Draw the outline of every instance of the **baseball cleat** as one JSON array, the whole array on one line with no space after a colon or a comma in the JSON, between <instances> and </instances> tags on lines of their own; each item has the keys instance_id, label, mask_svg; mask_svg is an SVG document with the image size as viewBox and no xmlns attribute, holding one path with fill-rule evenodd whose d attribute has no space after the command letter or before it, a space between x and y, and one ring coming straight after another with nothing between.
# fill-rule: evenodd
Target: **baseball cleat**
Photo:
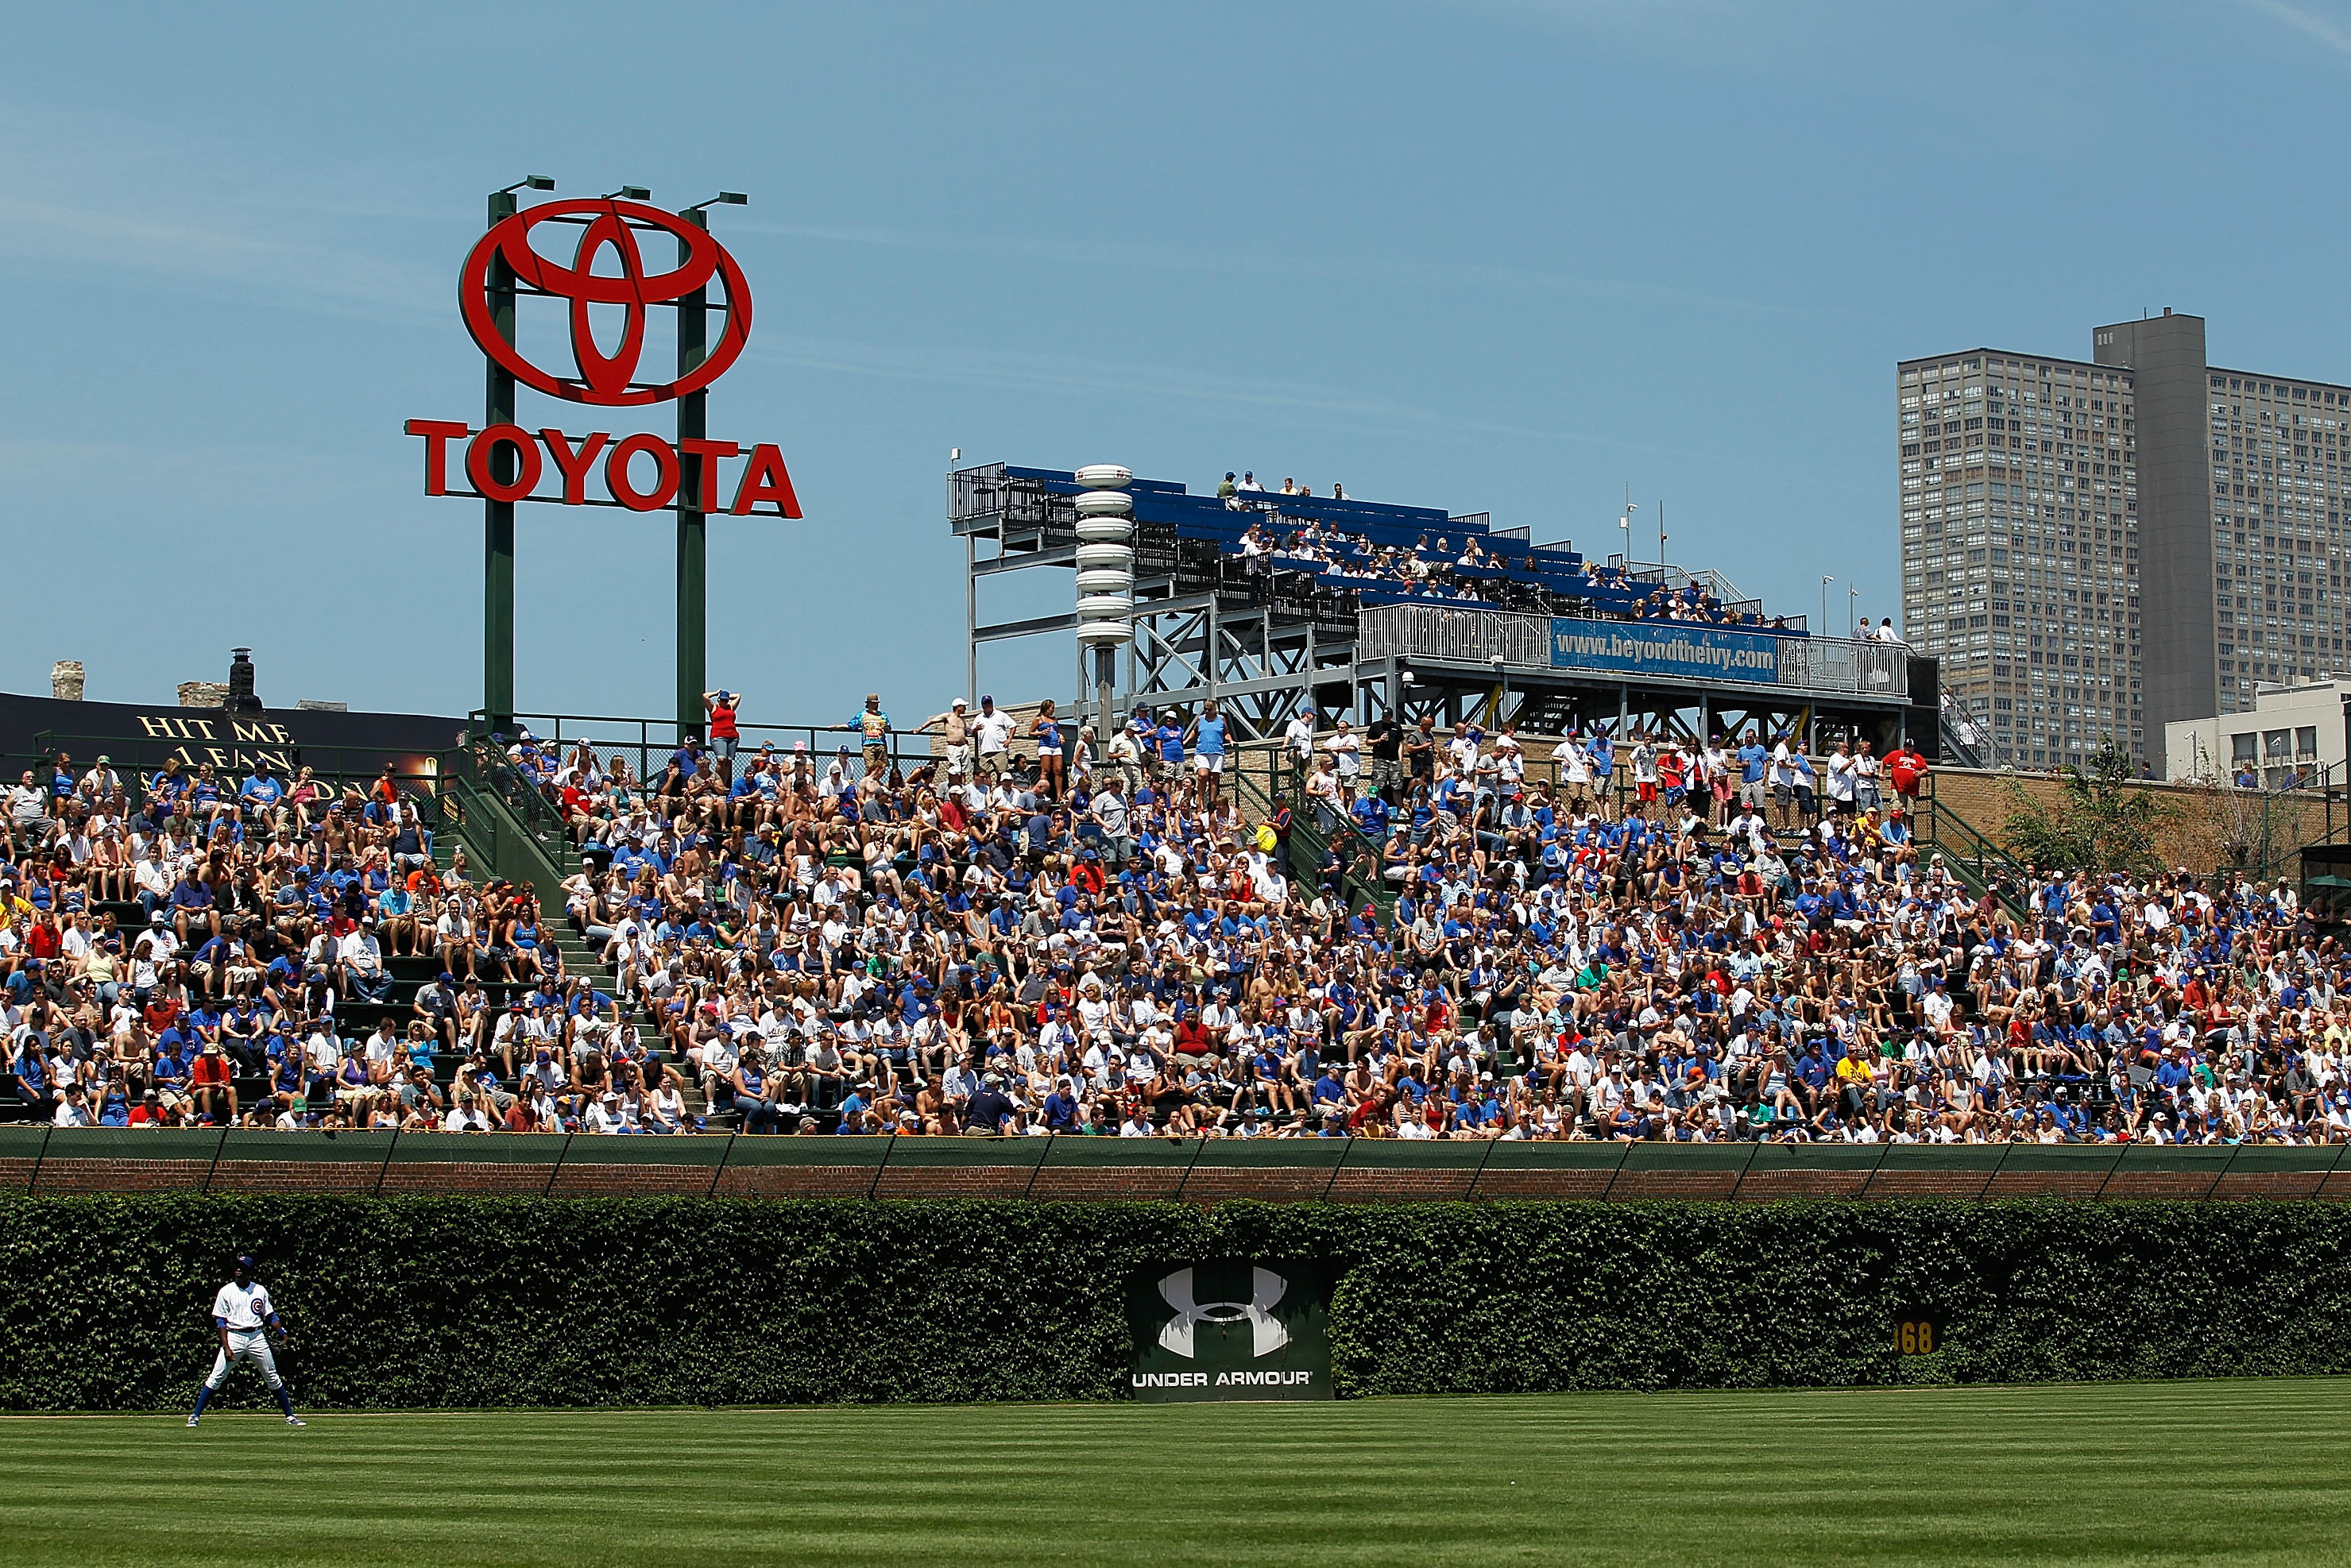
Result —
<instances>
[{"instance_id":1,"label":"baseball cleat","mask_svg":"<svg viewBox=\"0 0 2351 1568\"><path fill-rule=\"evenodd\" d=\"M291 1427L302 1427L307 1426L307 1422L298 1416L288 1416L286 1423Z\"/></svg>"},{"instance_id":2,"label":"baseball cleat","mask_svg":"<svg viewBox=\"0 0 2351 1568\"><path fill-rule=\"evenodd\" d=\"M192 1414L187 1419L185 1425L189 1427L196 1427L199 1424L201 1418Z\"/></svg>"}]
</instances>

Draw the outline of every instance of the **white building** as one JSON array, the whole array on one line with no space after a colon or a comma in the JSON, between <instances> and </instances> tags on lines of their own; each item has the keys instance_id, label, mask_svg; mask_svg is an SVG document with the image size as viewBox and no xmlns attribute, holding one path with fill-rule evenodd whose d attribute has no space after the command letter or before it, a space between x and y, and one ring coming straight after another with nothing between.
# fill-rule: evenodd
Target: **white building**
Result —
<instances>
[{"instance_id":1,"label":"white building","mask_svg":"<svg viewBox=\"0 0 2351 1568\"><path fill-rule=\"evenodd\" d=\"M2252 710L2209 718L2171 722L2164 727L2167 777L2173 781L2239 779L2250 768L2264 789L2343 780L2346 756L2345 700L2351 695L2351 678L2328 675L2309 683L2256 686Z\"/></svg>"}]
</instances>

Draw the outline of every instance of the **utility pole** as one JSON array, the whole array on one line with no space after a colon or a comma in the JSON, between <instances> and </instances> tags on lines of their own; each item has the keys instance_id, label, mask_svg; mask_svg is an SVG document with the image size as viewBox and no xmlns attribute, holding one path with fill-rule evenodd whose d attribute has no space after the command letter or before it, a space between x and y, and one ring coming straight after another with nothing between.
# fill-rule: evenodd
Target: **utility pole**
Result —
<instances>
[{"instance_id":1,"label":"utility pole","mask_svg":"<svg viewBox=\"0 0 2351 1568\"><path fill-rule=\"evenodd\" d=\"M484 705L486 727L495 734L512 729L515 706L515 503L485 498L485 589ZM510 345L516 341L516 277L502 250L491 256L486 281L490 316L500 337ZM516 377L496 360L486 356L485 429L513 423L516 402ZM517 476L517 454L512 445L501 442L489 447L488 458L492 479L500 486L510 486ZM519 207L513 189L492 193L487 199L487 226L492 227L516 214Z\"/></svg>"},{"instance_id":2,"label":"utility pole","mask_svg":"<svg viewBox=\"0 0 2351 1568\"><path fill-rule=\"evenodd\" d=\"M698 389L676 399L676 432L680 467L676 504L675 612L675 711L679 744L703 724L706 670L706 517L701 507L705 464L711 460L696 452L706 437L706 392ZM682 380L701 365L707 353L707 283L680 298L677 307L677 375ZM696 206L684 209L677 215L698 227L707 229L706 212ZM691 258L688 242L681 237L678 244L681 265Z\"/></svg>"}]
</instances>

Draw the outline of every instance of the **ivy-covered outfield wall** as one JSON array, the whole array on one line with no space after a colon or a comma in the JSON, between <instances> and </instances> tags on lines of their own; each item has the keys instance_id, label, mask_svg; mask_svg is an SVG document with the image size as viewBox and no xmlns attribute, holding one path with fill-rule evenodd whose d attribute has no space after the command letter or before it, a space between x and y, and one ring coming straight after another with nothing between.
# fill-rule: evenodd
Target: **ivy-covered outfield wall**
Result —
<instances>
[{"instance_id":1,"label":"ivy-covered outfield wall","mask_svg":"<svg viewBox=\"0 0 2351 1568\"><path fill-rule=\"evenodd\" d=\"M478 1198L158 1197L0 1200L0 1407L143 1410L184 1405L211 1354L205 1312L227 1257L250 1249L294 1327L287 1372L305 1405L378 1407L1118 1398L1132 1351L1125 1305L1129 1281L1152 1265L1213 1258L1328 1259L1338 1271L1330 1316L1339 1391L1348 1395L2308 1374L2351 1371L2351 1210L2332 1203L1819 1202L1765 1204L1223 1205ZM1899 1355L1891 1324L1913 1312L1940 1320L1941 1349ZM259 1385L243 1370L232 1385L249 1404Z\"/></svg>"}]
</instances>

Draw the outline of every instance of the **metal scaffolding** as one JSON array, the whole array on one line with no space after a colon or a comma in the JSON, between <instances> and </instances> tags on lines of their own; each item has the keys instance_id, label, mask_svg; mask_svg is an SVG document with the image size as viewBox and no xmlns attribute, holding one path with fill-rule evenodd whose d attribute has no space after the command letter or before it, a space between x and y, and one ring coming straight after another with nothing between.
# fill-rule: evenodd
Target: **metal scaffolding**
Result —
<instances>
[{"instance_id":1,"label":"metal scaffolding","mask_svg":"<svg viewBox=\"0 0 2351 1568\"><path fill-rule=\"evenodd\" d=\"M1933 752L1939 726L1912 710L1914 685L1928 706L1935 704L1933 665L1897 644L1804 636L1781 637L1771 677L1740 680L1573 667L1553 647L1556 626L1626 624L1447 604L1395 604L1358 611L1353 594L1319 586L1311 575L1246 562L1208 540L1179 539L1173 526L1143 520L1148 493L1177 488L1138 479L1132 641L1121 664L1111 711L1123 714L1137 704L1189 710L1215 696L1241 739L1278 737L1293 716L1311 707L1322 728L1344 713L1365 726L1384 716L1515 725L1535 736L1595 727L1621 733L1632 725L1699 742L1714 733L1792 735L1824 745L1836 735L1866 736L1883 747L1903 738ZM977 652L982 643L1050 636L1073 638L1079 617L1071 612L996 622L978 621L978 582L1003 572L1074 569L1078 518L1065 477L995 464L957 470L949 476L949 524L967 547L967 695L976 703ZM1720 581L1717 574L1651 567L1656 580ZM1071 682L1083 702L1091 679L1073 657Z\"/></svg>"}]
</instances>

